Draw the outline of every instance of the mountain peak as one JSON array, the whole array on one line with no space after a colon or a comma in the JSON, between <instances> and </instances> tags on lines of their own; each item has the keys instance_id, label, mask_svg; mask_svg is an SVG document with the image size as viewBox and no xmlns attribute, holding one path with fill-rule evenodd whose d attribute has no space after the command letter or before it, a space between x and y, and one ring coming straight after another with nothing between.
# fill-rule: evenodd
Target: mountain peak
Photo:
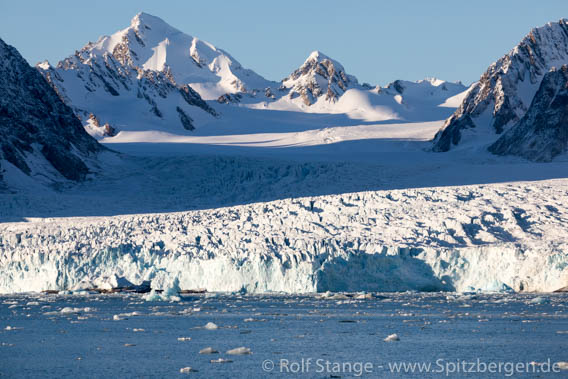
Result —
<instances>
[{"instance_id":1,"label":"mountain peak","mask_svg":"<svg viewBox=\"0 0 568 379\"><path fill-rule=\"evenodd\" d=\"M324 96L325 100L335 102L348 88L357 84L357 80L354 76L347 75L342 65L335 60L315 49L308 57L301 66L281 82L284 88L291 88L290 97L292 98L301 97L303 103L307 106L314 104L320 97Z\"/></svg>"},{"instance_id":2,"label":"mountain peak","mask_svg":"<svg viewBox=\"0 0 568 379\"><path fill-rule=\"evenodd\" d=\"M143 12L140 12L134 16L131 20L131 27L137 29L141 27L141 26L145 26L150 29L154 26L160 26L158 25L166 26L171 28L171 26L159 17Z\"/></svg>"},{"instance_id":3,"label":"mountain peak","mask_svg":"<svg viewBox=\"0 0 568 379\"><path fill-rule=\"evenodd\" d=\"M328 56L318 50L315 50L311 52L306 61L313 60L322 61L320 60L330 59Z\"/></svg>"},{"instance_id":4,"label":"mountain peak","mask_svg":"<svg viewBox=\"0 0 568 379\"><path fill-rule=\"evenodd\" d=\"M343 67L339 62L318 50L313 50L308 57L304 62L302 66L305 66L312 65L315 63L320 63L329 62L339 71L344 71Z\"/></svg>"}]
</instances>

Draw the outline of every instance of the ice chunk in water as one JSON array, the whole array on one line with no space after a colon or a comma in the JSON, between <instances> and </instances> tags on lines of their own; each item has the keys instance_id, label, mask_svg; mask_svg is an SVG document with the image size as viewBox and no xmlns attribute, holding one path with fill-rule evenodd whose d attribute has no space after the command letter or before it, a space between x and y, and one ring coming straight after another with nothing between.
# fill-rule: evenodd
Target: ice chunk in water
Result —
<instances>
[{"instance_id":1,"label":"ice chunk in water","mask_svg":"<svg viewBox=\"0 0 568 379\"><path fill-rule=\"evenodd\" d=\"M383 340L386 342L391 342L400 341L400 340L399 336L395 333L388 336Z\"/></svg>"},{"instance_id":2,"label":"ice chunk in water","mask_svg":"<svg viewBox=\"0 0 568 379\"><path fill-rule=\"evenodd\" d=\"M529 301L529 304L545 304L549 302L549 300L547 298L543 297L535 297Z\"/></svg>"},{"instance_id":3,"label":"ice chunk in water","mask_svg":"<svg viewBox=\"0 0 568 379\"><path fill-rule=\"evenodd\" d=\"M207 347L205 348L200 350L199 353L200 354L216 354L219 352L211 347Z\"/></svg>"},{"instance_id":4,"label":"ice chunk in water","mask_svg":"<svg viewBox=\"0 0 568 379\"><path fill-rule=\"evenodd\" d=\"M232 355L245 355L252 354L251 349L246 347L239 347L227 351L227 354Z\"/></svg>"},{"instance_id":5,"label":"ice chunk in water","mask_svg":"<svg viewBox=\"0 0 568 379\"><path fill-rule=\"evenodd\" d=\"M234 361L227 359L220 358L216 359L210 360L211 363L231 363Z\"/></svg>"},{"instance_id":6,"label":"ice chunk in water","mask_svg":"<svg viewBox=\"0 0 568 379\"><path fill-rule=\"evenodd\" d=\"M212 322L208 322L204 327L204 329L211 330L215 330L219 328L216 324Z\"/></svg>"}]
</instances>

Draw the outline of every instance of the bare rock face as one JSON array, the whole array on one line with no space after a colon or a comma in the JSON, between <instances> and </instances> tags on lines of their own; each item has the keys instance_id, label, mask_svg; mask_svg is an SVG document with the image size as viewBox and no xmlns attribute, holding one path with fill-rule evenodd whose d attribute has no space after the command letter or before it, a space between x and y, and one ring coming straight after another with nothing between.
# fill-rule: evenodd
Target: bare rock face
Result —
<instances>
[{"instance_id":1,"label":"bare rock face","mask_svg":"<svg viewBox=\"0 0 568 379\"><path fill-rule=\"evenodd\" d=\"M242 99L242 95L238 93L236 94L231 94L227 93L222 95L216 100L221 104L239 103Z\"/></svg>"},{"instance_id":2,"label":"bare rock face","mask_svg":"<svg viewBox=\"0 0 568 379\"><path fill-rule=\"evenodd\" d=\"M473 85L460 107L456 111L445 123L434 139L433 150L441 152L450 150L454 146L460 144L464 138L471 139L481 136L496 140L500 134L515 126L528 110L544 76L554 67L558 67L568 62L568 20L564 20L554 23L550 23L542 27L534 29L510 52L489 67L477 83Z\"/></svg>"},{"instance_id":3,"label":"bare rock face","mask_svg":"<svg viewBox=\"0 0 568 379\"><path fill-rule=\"evenodd\" d=\"M116 135L116 129L108 123L104 123L102 126L100 121L95 115L91 113L88 118L87 121L88 125L98 131L92 134L94 134L112 137Z\"/></svg>"},{"instance_id":4,"label":"bare rock face","mask_svg":"<svg viewBox=\"0 0 568 379\"><path fill-rule=\"evenodd\" d=\"M301 97L304 104L308 106L316 102L320 97L324 96L327 101L335 101L346 91L352 86L359 86L356 78L347 74L341 64L318 51L313 51L303 65L282 81L282 88L289 89L291 98Z\"/></svg>"},{"instance_id":5,"label":"bare rock face","mask_svg":"<svg viewBox=\"0 0 568 379\"><path fill-rule=\"evenodd\" d=\"M184 112L183 109L178 106L176 109L178 113L181 122L185 130L190 130L190 131L195 129L194 125L193 124L193 119Z\"/></svg>"},{"instance_id":6,"label":"bare rock face","mask_svg":"<svg viewBox=\"0 0 568 379\"><path fill-rule=\"evenodd\" d=\"M535 96L528 110L519 123L505 133L493 144L488 148L492 153L500 155L514 155L521 156L530 160L543 162L550 161L557 155L564 153L568 150L568 66L564 65L558 70L554 69L545 75Z\"/></svg>"},{"instance_id":7,"label":"bare rock face","mask_svg":"<svg viewBox=\"0 0 568 379\"><path fill-rule=\"evenodd\" d=\"M79 120L74 114L71 108L65 105L43 76L23 59L16 49L0 40L0 136L0 165L4 160L28 175L38 175L52 177L52 173L42 170L46 167L45 163L66 179L82 181L90 170L84 161L94 158L95 154L104 148L85 132Z\"/></svg>"}]
</instances>

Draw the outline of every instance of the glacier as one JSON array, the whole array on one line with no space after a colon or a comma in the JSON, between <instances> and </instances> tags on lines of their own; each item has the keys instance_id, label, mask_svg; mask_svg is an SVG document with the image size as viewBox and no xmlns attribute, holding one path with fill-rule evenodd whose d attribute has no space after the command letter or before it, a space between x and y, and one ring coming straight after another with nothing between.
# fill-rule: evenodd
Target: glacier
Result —
<instances>
[{"instance_id":1,"label":"glacier","mask_svg":"<svg viewBox=\"0 0 568 379\"><path fill-rule=\"evenodd\" d=\"M245 68L224 51L180 32L154 16L139 14L126 29L88 45L55 67L43 62L37 67L63 100L75 110L103 145L117 152L101 151L83 183L75 183L56 177L47 182L41 172L30 176L18 169L17 161L0 161L0 292L108 290L135 287L151 291L147 298L170 300L183 290L259 293L303 293L349 291L504 291L547 292L567 287L567 201L566 154L558 154L549 165L535 165L517 157L495 157L486 150L486 143L468 143L443 154L433 154L431 141L456 106L460 115L475 98L473 117L498 104L489 97L501 94L500 85L491 87L492 95L477 102L483 81L470 87L434 79L412 82L398 80L384 87L360 84L340 63L315 50L301 66L280 83L267 81ZM564 20L535 33L542 45L526 37L527 46L542 46L544 64L532 67L537 79L565 55L550 57L547 48L565 27ZM523 104L523 81L503 67L524 57L517 48L487 72L510 79L511 105Z\"/></svg>"},{"instance_id":2,"label":"glacier","mask_svg":"<svg viewBox=\"0 0 568 379\"><path fill-rule=\"evenodd\" d=\"M566 230L567 179L530 182L374 191L285 199L220 208L180 212L96 217L47 218L0 224L0 293L52 290L82 290L96 287L101 278L120 278L136 285L148 280L152 289L168 291L175 287L182 290L205 289L210 292L285 293L307 293L331 291L514 291L549 292L565 287L568 281L568 242Z\"/></svg>"}]
</instances>

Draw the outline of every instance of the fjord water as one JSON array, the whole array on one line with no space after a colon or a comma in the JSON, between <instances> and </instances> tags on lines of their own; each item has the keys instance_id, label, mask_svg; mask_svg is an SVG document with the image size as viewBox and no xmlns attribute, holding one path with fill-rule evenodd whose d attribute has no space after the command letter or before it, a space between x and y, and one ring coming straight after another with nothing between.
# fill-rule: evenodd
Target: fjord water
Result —
<instances>
[{"instance_id":1,"label":"fjord water","mask_svg":"<svg viewBox=\"0 0 568 379\"><path fill-rule=\"evenodd\" d=\"M513 373L515 377L564 377L567 371L554 370L546 364L566 361L566 335L568 331L568 312L565 295L418 293L289 295L192 294L172 302L145 301L142 294L81 294L77 295L47 294L9 295L0 297L0 377L169 377L186 374L200 378L269 377L441 377L503 377L509 375L505 364L500 372L462 372L470 363L521 364L535 371ZM428 372L396 372L396 364L431 364ZM250 348L251 353L243 354L232 355L225 352L240 347ZM384 342L385 337L396 333L400 341ZM199 354L207 346L220 353ZM211 363L221 358L233 362Z\"/></svg>"}]
</instances>

